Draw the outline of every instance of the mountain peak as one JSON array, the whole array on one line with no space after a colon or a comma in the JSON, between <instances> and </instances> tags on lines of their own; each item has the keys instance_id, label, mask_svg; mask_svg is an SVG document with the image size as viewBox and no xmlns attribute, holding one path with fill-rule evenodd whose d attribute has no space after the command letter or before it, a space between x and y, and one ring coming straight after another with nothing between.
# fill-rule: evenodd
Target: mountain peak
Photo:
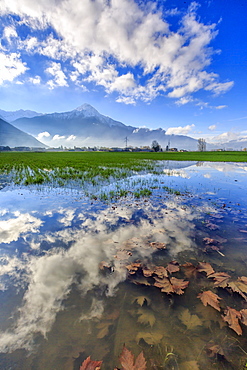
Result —
<instances>
[{"instance_id":1,"label":"mountain peak","mask_svg":"<svg viewBox=\"0 0 247 370\"><path fill-rule=\"evenodd\" d=\"M90 105L90 104L85 103L77 108L73 111L82 112L87 116L98 116L99 114L99 113L95 108Z\"/></svg>"}]
</instances>

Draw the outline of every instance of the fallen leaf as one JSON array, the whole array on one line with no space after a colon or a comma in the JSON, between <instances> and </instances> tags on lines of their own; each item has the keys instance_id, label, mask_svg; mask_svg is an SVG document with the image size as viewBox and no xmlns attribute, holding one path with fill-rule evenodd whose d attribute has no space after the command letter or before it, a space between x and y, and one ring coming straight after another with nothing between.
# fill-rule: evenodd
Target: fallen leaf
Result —
<instances>
[{"instance_id":1,"label":"fallen leaf","mask_svg":"<svg viewBox=\"0 0 247 370\"><path fill-rule=\"evenodd\" d=\"M223 320L228 323L229 327L235 331L238 335L242 335L242 329L239 324L239 319L241 319L241 313L233 308L227 307L228 308L224 311L225 315L226 316L222 316Z\"/></svg>"},{"instance_id":2,"label":"fallen leaf","mask_svg":"<svg viewBox=\"0 0 247 370\"><path fill-rule=\"evenodd\" d=\"M121 364L123 368L122 370L146 370L146 361L144 357L143 352L140 353L136 359L136 361L134 361L134 356L131 351L130 351L124 346L121 354L119 358Z\"/></svg>"},{"instance_id":3,"label":"fallen leaf","mask_svg":"<svg viewBox=\"0 0 247 370\"><path fill-rule=\"evenodd\" d=\"M219 226L210 222L206 222L206 227L207 227L211 230L215 230L219 229Z\"/></svg>"},{"instance_id":4,"label":"fallen leaf","mask_svg":"<svg viewBox=\"0 0 247 370\"><path fill-rule=\"evenodd\" d=\"M184 264L181 266L185 268L185 274L187 278L197 277L198 273L198 269L197 266L196 266L191 263L188 262Z\"/></svg>"},{"instance_id":5,"label":"fallen leaf","mask_svg":"<svg viewBox=\"0 0 247 370\"><path fill-rule=\"evenodd\" d=\"M97 335L97 338L101 339L105 337L109 332L109 327L114 324L111 322L102 322L97 325L97 328L100 329L100 330Z\"/></svg>"},{"instance_id":6,"label":"fallen leaf","mask_svg":"<svg viewBox=\"0 0 247 370\"><path fill-rule=\"evenodd\" d=\"M172 261L167 265L166 269L170 274L176 272L178 272L180 270L179 265L180 264L176 261Z\"/></svg>"},{"instance_id":7,"label":"fallen leaf","mask_svg":"<svg viewBox=\"0 0 247 370\"><path fill-rule=\"evenodd\" d=\"M191 312L187 308L183 310L182 313L180 313L178 317L187 328L187 329L191 330L195 328L197 326L202 326L203 324L201 320L197 315L189 313Z\"/></svg>"},{"instance_id":8,"label":"fallen leaf","mask_svg":"<svg viewBox=\"0 0 247 370\"><path fill-rule=\"evenodd\" d=\"M163 334L162 334L159 332L139 332L136 337L137 344L142 338L147 344L151 345L155 345L159 344L162 338L163 338Z\"/></svg>"},{"instance_id":9,"label":"fallen leaf","mask_svg":"<svg viewBox=\"0 0 247 370\"><path fill-rule=\"evenodd\" d=\"M152 242L151 241L150 246L157 249L166 249L166 245L165 243L157 242Z\"/></svg>"},{"instance_id":10,"label":"fallen leaf","mask_svg":"<svg viewBox=\"0 0 247 370\"><path fill-rule=\"evenodd\" d=\"M149 310L141 308L140 310L139 308L137 312L138 316L139 316L137 321L141 323L146 325L148 324L152 327L154 324L156 320L154 314Z\"/></svg>"},{"instance_id":11,"label":"fallen leaf","mask_svg":"<svg viewBox=\"0 0 247 370\"><path fill-rule=\"evenodd\" d=\"M199 294L197 297L200 298L204 306L210 305L211 306L217 310L220 311L221 309L219 305L219 301L221 298L217 295L213 293L213 292L209 290L210 291L204 291L204 292Z\"/></svg>"},{"instance_id":12,"label":"fallen leaf","mask_svg":"<svg viewBox=\"0 0 247 370\"><path fill-rule=\"evenodd\" d=\"M137 285L143 285L148 286L152 285L148 282L148 280L143 277L136 277L133 279L131 279L131 282Z\"/></svg>"},{"instance_id":13,"label":"fallen leaf","mask_svg":"<svg viewBox=\"0 0 247 370\"><path fill-rule=\"evenodd\" d=\"M212 274L208 277L214 279L214 285L220 287L224 288L227 287L228 283L231 278L230 275L224 272L220 272Z\"/></svg>"},{"instance_id":14,"label":"fallen leaf","mask_svg":"<svg viewBox=\"0 0 247 370\"><path fill-rule=\"evenodd\" d=\"M92 361L90 357L90 355L82 364L80 367L80 370L99 370L101 369L102 361Z\"/></svg>"},{"instance_id":15,"label":"fallen leaf","mask_svg":"<svg viewBox=\"0 0 247 370\"><path fill-rule=\"evenodd\" d=\"M210 345L206 347L206 351L207 351L209 357L217 357L219 355L225 357L224 351L223 350L221 346L216 344L212 344L214 345Z\"/></svg>"},{"instance_id":16,"label":"fallen leaf","mask_svg":"<svg viewBox=\"0 0 247 370\"><path fill-rule=\"evenodd\" d=\"M155 266L154 271L153 269L153 274L157 275L159 278L168 277L168 272L166 268L162 266Z\"/></svg>"},{"instance_id":17,"label":"fallen leaf","mask_svg":"<svg viewBox=\"0 0 247 370\"><path fill-rule=\"evenodd\" d=\"M214 273L215 272L211 265L209 263L205 262L199 262L198 266L197 267L198 271L201 272L206 272L207 277L208 276Z\"/></svg>"},{"instance_id":18,"label":"fallen leaf","mask_svg":"<svg viewBox=\"0 0 247 370\"><path fill-rule=\"evenodd\" d=\"M240 309L241 317L241 322L245 325L247 325L247 309L242 309L241 311Z\"/></svg>"},{"instance_id":19,"label":"fallen leaf","mask_svg":"<svg viewBox=\"0 0 247 370\"><path fill-rule=\"evenodd\" d=\"M137 296L139 297L135 297L132 302L136 302L138 305L143 306L145 304L150 305L151 301L148 297L144 296Z\"/></svg>"},{"instance_id":20,"label":"fallen leaf","mask_svg":"<svg viewBox=\"0 0 247 370\"><path fill-rule=\"evenodd\" d=\"M135 274L141 266L141 263L133 263L131 264L126 266L127 270L128 270L129 274Z\"/></svg>"},{"instance_id":21,"label":"fallen leaf","mask_svg":"<svg viewBox=\"0 0 247 370\"><path fill-rule=\"evenodd\" d=\"M184 279L178 279L173 277L171 278L170 279L171 283L173 287L174 293L175 293L179 295L184 294L184 292L183 290L188 287L189 283L189 281L184 281Z\"/></svg>"}]
</instances>

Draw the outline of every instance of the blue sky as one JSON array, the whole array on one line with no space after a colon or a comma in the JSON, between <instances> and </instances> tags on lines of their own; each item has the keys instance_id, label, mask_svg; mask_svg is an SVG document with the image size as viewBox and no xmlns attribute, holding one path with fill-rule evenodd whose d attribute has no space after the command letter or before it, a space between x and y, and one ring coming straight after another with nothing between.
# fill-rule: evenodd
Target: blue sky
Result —
<instances>
[{"instance_id":1,"label":"blue sky","mask_svg":"<svg viewBox=\"0 0 247 370\"><path fill-rule=\"evenodd\" d=\"M209 141L219 141L223 142L233 139L247 138L247 101L246 97L247 67L247 26L246 22L247 2L238 0L210 0L192 1L170 0L165 1L127 0L41 0L37 1L23 0L2 0L0 4L0 109L11 111L22 109L28 109L43 113L71 111L84 103L92 104L99 112L129 125L152 128L162 127L170 134L186 134L195 138L202 137Z\"/></svg>"}]
</instances>

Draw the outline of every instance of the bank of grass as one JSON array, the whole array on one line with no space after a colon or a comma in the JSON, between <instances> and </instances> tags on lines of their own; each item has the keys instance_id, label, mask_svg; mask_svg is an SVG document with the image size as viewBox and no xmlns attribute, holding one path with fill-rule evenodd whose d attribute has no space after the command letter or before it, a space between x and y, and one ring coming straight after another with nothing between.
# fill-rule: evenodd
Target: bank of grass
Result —
<instances>
[{"instance_id":1,"label":"bank of grass","mask_svg":"<svg viewBox=\"0 0 247 370\"><path fill-rule=\"evenodd\" d=\"M127 177L132 173L137 173L145 170L157 174L157 161L173 160L182 161L247 162L247 152L225 152L163 152L159 153L149 152L45 152L41 153L19 152L0 152L0 173L11 173L14 181L17 183L22 183L26 185L32 184L55 183L62 185L68 181L79 180L83 183L85 181L91 181L93 185L100 181L112 178L118 179Z\"/></svg>"}]
</instances>

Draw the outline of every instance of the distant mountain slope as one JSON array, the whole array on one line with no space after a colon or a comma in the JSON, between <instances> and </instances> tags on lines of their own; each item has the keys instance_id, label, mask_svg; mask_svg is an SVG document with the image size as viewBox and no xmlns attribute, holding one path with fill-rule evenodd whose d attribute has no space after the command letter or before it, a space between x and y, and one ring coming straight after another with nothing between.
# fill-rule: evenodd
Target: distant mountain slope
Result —
<instances>
[{"instance_id":1,"label":"distant mountain slope","mask_svg":"<svg viewBox=\"0 0 247 370\"><path fill-rule=\"evenodd\" d=\"M113 146L124 147L126 136L128 145L133 146L142 146L151 145L153 140L157 140L162 147L166 147L170 142L170 147L176 147L180 149L197 150L197 140L187 136L177 135L166 135L165 130L161 129L154 130L143 128L139 128L131 126L127 126L120 122L101 114L89 104L83 104L83 105L69 112L46 114L30 118L21 118L14 121L13 125L24 131L30 132L32 135L36 136L42 132L46 132L45 143L51 146L65 145L66 146ZM51 134L49 139L47 133Z\"/></svg>"},{"instance_id":2,"label":"distant mountain slope","mask_svg":"<svg viewBox=\"0 0 247 370\"><path fill-rule=\"evenodd\" d=\"M1 119L0 120L0 146L19 147L17 146L36 147L46 147L46 145L45 145L33 137L18 129L9 123Z\"/></svg>"},{"instance_id":3,"label":"distant mountain slope","mask_svg":"<svg viewBox=\"0 0 247 370\"><path fill-rule=\"evenodd\" d=\"M33 117L43 115L40 113L38 113L34 111L28 110L22 110L22 109L15 111L5 111L0 109L0 118L8 122L12 122L17 119L25 117L27 118L31 118Z\"/></svg>"}]
</instances>

